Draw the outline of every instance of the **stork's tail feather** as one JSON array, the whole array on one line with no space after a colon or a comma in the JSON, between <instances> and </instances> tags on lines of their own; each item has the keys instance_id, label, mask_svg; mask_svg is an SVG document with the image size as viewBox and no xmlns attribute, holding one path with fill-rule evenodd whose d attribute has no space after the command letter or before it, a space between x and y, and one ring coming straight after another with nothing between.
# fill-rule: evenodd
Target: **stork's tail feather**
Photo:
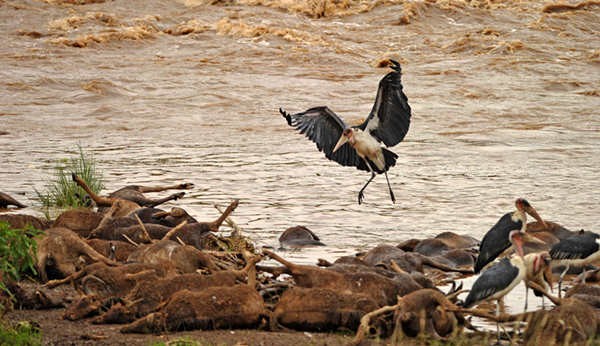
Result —
<instances>
[{"instance_id":1,"label":"stork's tail feather","mask_svg":"<svg viewBox=\"0 0 600 346\"><path fill-rule=\"evenodd\" d=\"M395 153L385 148L382 148L385 160L385 171L388 171L389 168L395 166L398 155Z\"/></svg>"}]
</instances>

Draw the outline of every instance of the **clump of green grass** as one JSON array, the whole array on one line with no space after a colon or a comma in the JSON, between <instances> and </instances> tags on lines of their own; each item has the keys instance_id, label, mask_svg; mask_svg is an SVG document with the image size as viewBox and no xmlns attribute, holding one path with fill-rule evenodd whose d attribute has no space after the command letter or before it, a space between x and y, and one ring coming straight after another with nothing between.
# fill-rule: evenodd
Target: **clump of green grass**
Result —
<instances>
[{"instance_id":1,"label":"clump of green grass","mask_svg":"<svg viewBox=\"0 0 600 346\"><path fill-rule=\"evenodd\" d=\"M35 256L37 249L37 242L32 238L42 232L31 227L24 229L14 229L6 222L0 221L0 291L7 293L12 299L12 294L8 289L6 283L13 281L19 281L22 275L27 272L36 273L35 266ZM6 309L0 300L0 312Z\"/></svg>"},{"instance_id":2,"label":"clump of green grass","mask_svg":"<svg viewBox=\"0 0 600 346\"><path fill-rule=\"evenodd\" d=\"M18 323L14 326L9 325L6 321L0 321L0 345L29 346L34 346L41 345L42 343L41 333L37 327L28 322L22 322Z\"/></svg>"},{"instance_id":3,"label":"clump of green grass","mask_svg":"<svg viewBox=\"0 0 600 346\"><path fill-rule=\"evenodd\" d=\"M53 179L46 185L45 190L41 192L36 190L38 198L46 209L54 207L64 208L65 207L80 207L89 205L86 192L72 181L71 173L74 173L86 182L92 191L98 193L104 188L102 176L101 172L96 167L96 161L92 155L84 152L80 145L78 148L78 154L75 158L65 159L58 163L54 169Z\"/></svg>"}]
</instances>

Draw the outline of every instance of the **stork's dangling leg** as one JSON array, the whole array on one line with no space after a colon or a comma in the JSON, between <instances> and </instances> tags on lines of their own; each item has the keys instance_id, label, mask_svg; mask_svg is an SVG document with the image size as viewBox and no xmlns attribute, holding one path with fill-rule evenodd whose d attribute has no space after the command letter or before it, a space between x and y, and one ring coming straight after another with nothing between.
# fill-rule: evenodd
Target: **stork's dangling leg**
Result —
<instances>
[{"instance_id":1,"label":"stork's dangling leg","mask_svg":"<svg viewBox=\"0 0 600 346\"><path fill-rule=\"evenodd\" d=\"M558 284L558 297L561 298L562 284L563 279L566 274L568 271L570 267L570 265L566 265L566 267L564 271L560 274Z\"/></svg>"},{"instance_id":2,"label":"stork's dangling leg","mask_svg":"<svg viewBox=\"0 0 600 346\"><path fill-rule=\"evenodd\" d=\"M497 344L500 345L500 335L499 322L497 318L496 322L497 326ZM500 314L500 300L497 301L496 313L496 317L498 318Z\"/></svg>"},{"instance_id":3,"label":"stork's dangling leg","mask_svg":"<svg viewBox=\"0 0 600 346\"><path fill-rule=\"evenodd\" d=\"M526 293L525 298L524 313L527 311L528 305L528 292L529 288L526 284L525 287Z\"/></svg>"},{"instance_id":4,"label":"stork's dangling leg","mask_svg":"<svg viewBox=\"0 0 600 346\"><path fill-rule=\"evenodd\" d=\"M358 204L360 205L362 202L364 198L364 191L365 189L374 178L375 178L376 174L373 170L368 161L366 160L364 160L371 173L371 177L361 189L359 192L358 197Z\"/></svg>"},{"instance_id":5,"label":"stork's dangling leg","mask_svg":"<svg viewBox=\"0 0 600 346\"><path fill-rule=\"evenodd\" d=\"M387 171L383 173L385 174L385 176L388 186L391 199L394 204L395 202L395 196L393 192L387 175Z\"/></svg>"}]
</instances>

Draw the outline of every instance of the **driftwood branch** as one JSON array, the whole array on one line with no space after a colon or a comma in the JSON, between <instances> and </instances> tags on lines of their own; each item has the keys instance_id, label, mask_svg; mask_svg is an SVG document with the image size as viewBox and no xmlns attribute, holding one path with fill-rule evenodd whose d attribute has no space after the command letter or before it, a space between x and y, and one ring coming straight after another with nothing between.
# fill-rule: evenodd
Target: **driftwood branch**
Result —
<instances>
[{"instance_id":1,"label":"driftwood branch","mask_svg":"<svg viewBox=\"0 0 600 346\"><path fill-rule=\"evenodd\" d=\"M228 216L225 220L226 223L233 229L232 236L237 237L241 237L242 233L242 229L229 217ZM224 213L222 209L217 204L213 204L214 208L216 209L222 214Z\"/></svg>"}]
</instances>

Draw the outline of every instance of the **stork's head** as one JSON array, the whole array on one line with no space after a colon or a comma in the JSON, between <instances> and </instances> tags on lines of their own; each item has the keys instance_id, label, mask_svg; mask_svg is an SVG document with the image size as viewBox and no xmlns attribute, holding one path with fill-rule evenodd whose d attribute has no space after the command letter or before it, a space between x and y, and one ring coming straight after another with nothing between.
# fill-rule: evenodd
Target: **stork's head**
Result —
<instances>
[{"instance_id":1,"label":"stork's head","mask_svg":"<svg viewBox=\"0 0 600 346\"><path fill-rule=\"evenodd\" d=\"M533 263L533 270L535 274L540 273L538 272L545 270L550 264L551 258L550 254L546 251L542 251L544 252L537 253L535 256Z\"/></svg>"},{"instance_id":2,"label":"stork's head","mask_svg":"<svg viewBox=\"0 0 600 346\"><path fill-rule=\"evenodd\" d=\"M544 229L548 227L547 226L546 224L537 212L526 199L522 198L518 198L515 202L516 207L518 211L524 212L530 215L544 227Z\"/></svg>"},{"instance_id":3,"label":"stork's head","mask_svg":"<svg viewBox=\"0 0 600 346\"><path fill-rule=\"evenodd\" d=\"M350 141L351 143L353 142L354 130L350 127L345 129L344 130L333 150L333 154L334 153L347 142Z\"/></svg>"}]
</instances>

